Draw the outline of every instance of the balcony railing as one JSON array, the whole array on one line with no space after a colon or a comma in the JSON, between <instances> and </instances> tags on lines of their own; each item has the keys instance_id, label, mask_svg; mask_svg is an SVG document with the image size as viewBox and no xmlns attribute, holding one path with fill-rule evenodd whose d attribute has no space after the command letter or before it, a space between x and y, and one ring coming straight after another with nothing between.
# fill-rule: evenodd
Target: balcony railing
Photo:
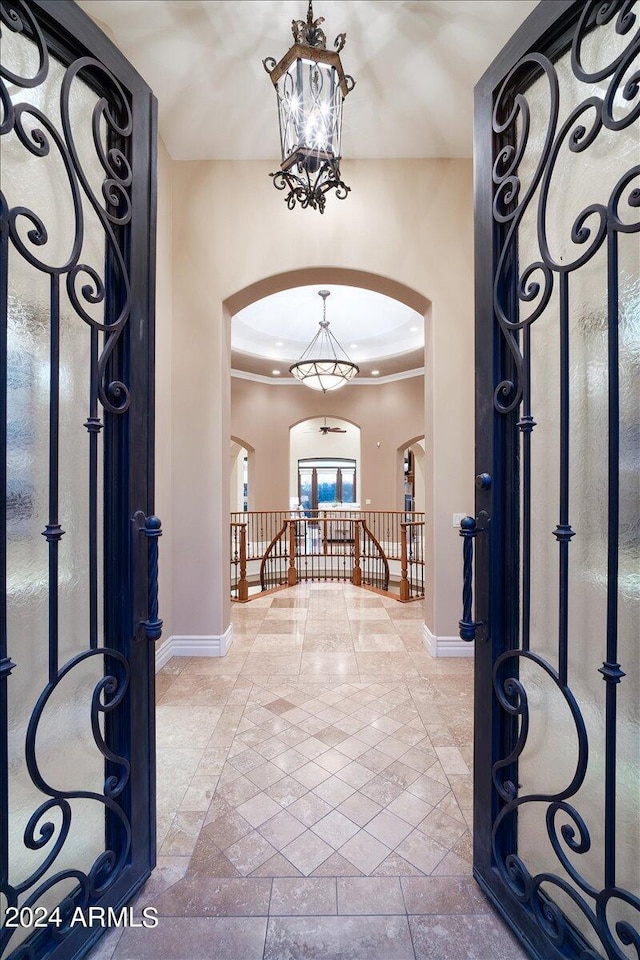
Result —
<instances>
[{"instance_id":1,"label":"balcony railing","mask_svg":"<svg viewBox=\"0 0 640 960\"><path fill-rule=\"evenodd\" d=\"M268 591L304 582L328 580L347 582L387 594L404 603L424 597L424 513L394 511L321 510L300 512L272 511L231 514L231 599L243 602Z\"/></svg>"}]
</instances>

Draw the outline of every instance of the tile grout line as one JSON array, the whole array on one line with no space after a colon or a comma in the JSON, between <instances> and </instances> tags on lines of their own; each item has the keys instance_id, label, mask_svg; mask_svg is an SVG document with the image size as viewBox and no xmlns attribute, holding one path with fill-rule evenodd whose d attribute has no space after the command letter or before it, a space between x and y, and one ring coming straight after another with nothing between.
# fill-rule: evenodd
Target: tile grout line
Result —
<instances>
[{"instance_id":1,"label":"tile grout line","mask_svg":"<svg viewBox=\"0 0 640 960\"><path fill-rule=\"evenodd\" d=\"M404 889L402 882L402 878L399 877L398 880L400 887L402 899L404 904L407 921L412 948L414 954L414 958L416 958L416 954L415 943L413 937L413 933L411 925L405 896Z\"/></svg>"},{"instance_id":2,"label":"tile grout line","mask_svg":"<svg viewBox=\"0 0 640 960\"><path fill-rule=\"evenodd\" d=\"M273 882L275 878L271 878L270 890L269 897L269 902L267 908L267 914L266 918L265 927L263 949L263 960L265 960L267 938L271 913L271 904L273 893Z\"/></svg>"}]
</instances>

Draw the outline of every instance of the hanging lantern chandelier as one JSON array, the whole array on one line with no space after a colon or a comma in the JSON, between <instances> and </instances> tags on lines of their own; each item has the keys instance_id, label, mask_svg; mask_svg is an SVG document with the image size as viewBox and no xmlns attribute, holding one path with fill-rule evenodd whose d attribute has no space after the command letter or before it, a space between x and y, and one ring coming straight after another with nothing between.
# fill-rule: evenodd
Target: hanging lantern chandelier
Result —
<instances>
[{"instance_id":1,"label":"hanging lantern chandelier","mask_svg":"<svg viewBox=\"0 0 640 960\"><path fill-rule=\"evenodd\" d=\"M313 19L312 1L309 0L307 19L292 22L294 44L278 64L273 57L266 58L262 64L269 74L276 91L279 117L282 163L279 171L270 175L276 188L289 191L285 199L290 210L297 204L324 212L327 192L335 188L337 198L345 199L350 189L342 180L340 175L342 110L343 100L356 84L353 78L344 74L339 55L345 44L346 34L339 34L334 43L335 51L327 50L325 34L320 27L325 18Z\"/></svg>"},{"instance_id":2,"label":"hanging lantern chandelier","mask_svg":"<svg viewBox=\"0 0 640 960\"><path fill-rule=\"evenodd\" d=\"M323 317L319 324L320 329L299 360L289 368L290 373L308 387L317 391L328 392L342 387L356 376L360 368L351 361L343 348L329 329L329 323L326 318L326 301L330 294L330 290L319 290L318 294L323 299Z\"/></svg>"}]
</instances>

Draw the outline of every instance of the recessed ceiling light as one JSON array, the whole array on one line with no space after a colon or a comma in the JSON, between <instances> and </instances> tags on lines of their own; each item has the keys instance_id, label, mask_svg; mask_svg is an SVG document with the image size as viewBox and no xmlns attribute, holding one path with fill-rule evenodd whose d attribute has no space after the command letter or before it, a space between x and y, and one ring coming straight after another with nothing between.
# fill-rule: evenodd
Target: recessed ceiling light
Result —
<instances>
[{"instance_id":1,"label":"recessed ceiling light","mask_svg":"<svg viewBox=\"0 0 640 960\"><path fill-rule=\"evenodd\" d=\"M419 329L417 326L413 326L411 327L410 328L410 332L418 332L418 328Z\"/></svg>"},{"instance_id":2,"label":"recessed ceiling light","mask_svg":"<svg viewBox=\"0 0 640 960\"><path fill-rule=\"evenodd\" d=\"M283 342L281 341L276 341L275 344L276 347L280 347L283 346Z\"/></svg>"},{"instance_id":3,"label":"recessed ceiling light","mask_svg":"<svg viewBox=\"0 0 640 960\"><path fill-rule=\"evenodd\" d=\"M280 375L280 370L275 369L273 370L272 371L272 375L276 376Z\"/></svg>"},{"instance_id":4,"label":"recessed ceiling light","mask_svg":"<svg viewBox=\"0 0 640 960\"><path fill-rule=\"evenodd\" d=\"M376 369L371 371L371 375L374 376L378 376L379 374L379 370Z\"/></svg>"},{"instance_id":5,"label":"recessed ceiling light","mask_svg":"<svg viewBox=\"0 0 640 960\"><path fill-rule=\"evenodd\" d=\"M358 345L354 343L352 343L349 348L352 349L357 349L358 347Z\"/></svg>"}]
</instances>

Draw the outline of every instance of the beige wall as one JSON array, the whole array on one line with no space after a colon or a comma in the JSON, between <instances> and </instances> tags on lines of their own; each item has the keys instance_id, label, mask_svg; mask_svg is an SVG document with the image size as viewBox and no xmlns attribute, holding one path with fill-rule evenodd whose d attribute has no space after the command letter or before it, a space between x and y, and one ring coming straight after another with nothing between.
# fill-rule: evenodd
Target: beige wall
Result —
<instances>
[{"instance_id":1,"label":"beige wall","mask_svg":"<svg viewBox=\"0 0 640 960\"><path fill-rule=\"evenodd\" d=\"M335 282L341 269L361 271L404 285L415 293L415 301L432 305L426 322L427 358L425 435L427 451L426 510L433 524L428 540L429 590L427 598L427 623L436 635L455 635L460 603L460 550L450 514L473 509L473 388L472 169L470 160L344 161L343 174L353 191L345 202L331 198L324 215L298 209L289 211L267 176L274 164L266 162L173 162L173 343L171 377L172 416L171 535L173 555L173 633L180 635L217 635L229 624L228 575L227 565L230 413L229 346L230 314L248 299L283 287L279 274L295 271L314 271L314 281ZM362 446L363 471L375 472L375 452ZM353 387L353 396L365 398L364 387ZM247 295L241 291L255 283L258 287ZM394 499L395 487L380 497Z\"/></svg>"},{"instance_id":2,"label":"beige wall","mask_svg":"<svg viewBox=\"0 0 640 960\"><path fill-rule=\"evenodd\" d=\"M411 439L424 431L423 378L418 377L373 385L350 384L336 393L319 394L299 384L263 384L233 377L231 385L231 414L232 434L246 438L255 448L255 468L252 503L255 510L283 509L289 506L290 472L289 430L292 425L311 417L343 418L361 428L359 457L352 444L346 452L338 452L337 446L344 437L329 435L326 440L335 442L329 455L353 457L359 460L357 497L362 506L372 510L401 509L402 501L398 499L398 465L397 450L403 441ZM306 456L321 456L327 446L322 436L310 452L300 454Z\"/></svg>"},{"instance_id":3,"label":"beige wall","mask_svg":"<svg viewBox=\"0 0 640 960\"><path fill-rule=\"evenodd\" d=\"M172 352L173 330L172 320L173 290L172 249L172 162L161 139L158 148L158 174L156 319L156 376L155 380L156 400L155 425L156 461L155 511L163 523L163 536L160 541L159 588L160 614L163 620L163 638L173 634L173 556L174 548L172 513L172 436L171 421L172 399Z\"/></svg>"}]
</instances>

